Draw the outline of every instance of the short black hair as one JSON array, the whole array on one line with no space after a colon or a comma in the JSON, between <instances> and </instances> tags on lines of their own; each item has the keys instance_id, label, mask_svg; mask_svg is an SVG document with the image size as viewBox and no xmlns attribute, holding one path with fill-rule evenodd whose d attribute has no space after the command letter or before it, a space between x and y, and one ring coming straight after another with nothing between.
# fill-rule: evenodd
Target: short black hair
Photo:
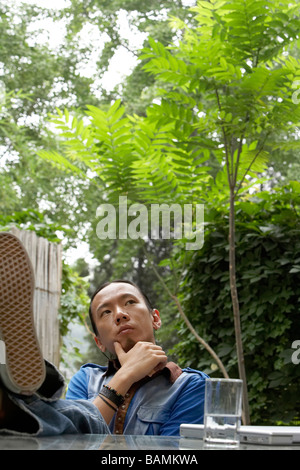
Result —
<instances>
[{"instance_id":1,"label":"short black hair","mask_svg":"<svg viewBox=\"0 0 300 470\"><path fill-rule=\"evenodd\" d=\"M104 288L111 284L116 283L125 283L129 284L133 286L139 291L142 296L149 311L150 312L152 312L153 308L154 308L151 303L148 297L142 290L138 285L131 281L123 279L117 279L112 281L106 282L100 285L95 291L92 295L90 302L89 311L89 316L93 331L96 336L98 335L97 327L93 318L92 311L92 304L93 300L98 293Z\"/></svg>"}]
</instances>

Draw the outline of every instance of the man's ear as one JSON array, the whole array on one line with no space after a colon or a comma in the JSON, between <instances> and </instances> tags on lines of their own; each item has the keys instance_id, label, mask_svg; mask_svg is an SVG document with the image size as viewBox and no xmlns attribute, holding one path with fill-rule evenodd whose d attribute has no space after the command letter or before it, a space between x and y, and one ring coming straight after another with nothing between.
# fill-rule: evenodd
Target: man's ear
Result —
<instances>
[{"instance_id":1,"label":"man's ear","mask_svg":"<svg viewBox=\"0 0 300 470\"><path fill-rule=\"evenodd\" d=\"M106 349L106 348L101 342L98 336L95 335L94 338L95 342L97 346L101 351L102 352L104 353Z\"/></svg>"},{"instance_id":2,"label":"man's ear","mask_svg":"<svg viewBox=\"0 0 300 470\"><path fill-rule=\"evenodd\" d=\"M159 311L157 309L153 309L152 311L153 323L152 321L153 327L156 331L157 330L161 327L161 320Z\"/></svg>"}]
</instances>

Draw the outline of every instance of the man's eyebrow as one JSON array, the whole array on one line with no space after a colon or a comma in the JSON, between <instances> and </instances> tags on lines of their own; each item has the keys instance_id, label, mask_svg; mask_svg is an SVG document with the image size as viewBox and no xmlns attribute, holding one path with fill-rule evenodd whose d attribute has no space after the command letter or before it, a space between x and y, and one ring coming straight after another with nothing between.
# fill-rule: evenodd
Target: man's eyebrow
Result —
<instances>
[{"instance_id":1,"label":"man's eyebrow","mask_svg":"<svg viewBox=\"0 0 300 470\"><path fill-rule=\"evenodd\" d=\"M135 297L137 300L137 296L135 294L131 293L124 293L119 296L119 299L122 300L127 297ZM109 301L99 305L96 309L96 313L101 309L106 307L110 305L113 302Z\"/></svg>"},{"instance_id":2,"label":"man's eyebrow","mask_svg":"<svg viewBox=\"0 0 300 470\"><path fill-rule=\"evenodd\" d=\"M96 312L97 312L101 309L110 305L110 303L108 302L100 305L96 308Z\"/></svg>"}]
</instances>

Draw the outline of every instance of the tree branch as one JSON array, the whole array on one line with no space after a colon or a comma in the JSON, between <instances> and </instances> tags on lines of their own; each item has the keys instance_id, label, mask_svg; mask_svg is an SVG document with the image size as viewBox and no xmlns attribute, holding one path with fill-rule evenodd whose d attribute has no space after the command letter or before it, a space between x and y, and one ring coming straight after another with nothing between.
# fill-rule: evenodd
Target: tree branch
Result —
<instances>
[{"instance_id":1,"label":"tree branch","mask_svg":"<svg viewBox=\"0 0 300 470\"><path fill-rule=\"evenodd\" d=\"M234 194L234 198L236 197L247 175L250 170L256 159L259 155L263 149L268 136L269 136L270 132L268 132L265 137L263 142L260 148L257 152L245 171L241 181L240 182Z\"/></svg>"},{"instance_id":2,"label":"tree branch","mask_svg":"<svg viewBox=\"0 0 300 470\"><path fill-rule=\"evenodd\" d=\"M203 338L199 336L188 319L183 310L180 302L177 296L172 293L158 272L152 261L149 258L147 252L145 252L146 255L151 264L152 269L166 291L176 305L180 314L187 326L191 332L195 337L200 344L207 350L216 362L218 366L222 372L225 378L230 378L222 362L215 352Z\"/></svg>"},{"instance_id":3,"label":"tree branch","mask_svg":"<svg viewBox=\"0 0 300 470\"><path fill-rule=\"evenodd\" d=\"M228 145L227 138L227 136L223 125L222 124L221 127L223 135L224 140L225 152L226 161L227 173L228 180L230 187L232 186L233 182L232 177L233 179L233 169L231 174L230 172L229 165ZM215 85L215 92L217 100L218 107L220 112L222 111L222 108L218 91L217 87Z\"/></svg>"}]
</instances>

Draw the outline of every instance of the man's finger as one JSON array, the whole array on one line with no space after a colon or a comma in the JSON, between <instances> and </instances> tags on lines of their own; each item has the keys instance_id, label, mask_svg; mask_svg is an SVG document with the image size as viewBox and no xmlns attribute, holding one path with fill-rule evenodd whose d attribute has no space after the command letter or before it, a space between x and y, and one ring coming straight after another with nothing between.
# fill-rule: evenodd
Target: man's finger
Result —
<instances>
[{"instance_id":1,"label":"man's finger","mask_svg":"<svg viewBox=\"0 0 300 470\"><path fill-rule=\"evenodd\" d=\"M115 351L118 357L119 360L119 362L123 355L124 356L126 354L121 345L119 342L114 342L114 345Z\"/></svg>"}]
</instances>

